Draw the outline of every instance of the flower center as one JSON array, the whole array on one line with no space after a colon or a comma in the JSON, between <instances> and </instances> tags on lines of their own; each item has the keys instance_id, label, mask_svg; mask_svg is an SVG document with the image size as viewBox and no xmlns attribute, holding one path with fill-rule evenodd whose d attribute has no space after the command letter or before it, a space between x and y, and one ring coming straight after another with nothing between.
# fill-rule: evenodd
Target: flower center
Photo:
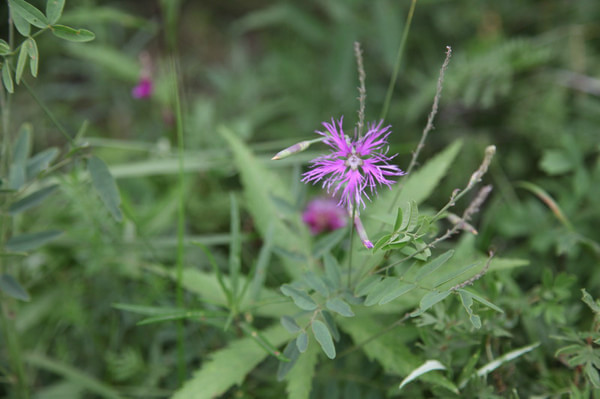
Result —
<instances>
[{"instance_id":1,"label":"flower center","mask_svg":"<svg viewBox=\"0 0 600 399\"><path fill-rule=\"evenodd\" d=\"M345 161L345 165L349 167L353 170L357 170L358 168L359 167L363 165L363 160L356 155L357 154L352 153Z\"/></svg>"}]
</instances>

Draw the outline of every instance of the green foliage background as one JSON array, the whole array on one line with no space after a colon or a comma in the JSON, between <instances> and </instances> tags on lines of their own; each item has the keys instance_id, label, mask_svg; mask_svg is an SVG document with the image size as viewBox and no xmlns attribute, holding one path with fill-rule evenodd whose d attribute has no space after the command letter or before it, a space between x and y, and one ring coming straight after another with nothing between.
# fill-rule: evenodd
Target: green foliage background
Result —
<instances>
[{"instance_id":1,"label":"green foliage background","mask_svg":"<svg viewBox=\"0 0 600 399\"><path fill-rule=\"evenodd\" d=\"M458 268L494 249L499 262L472 287L505 312L500 314L478 303L472 305L483 326L474 330L459 299L446 300L399 326L393 323L419 305L417 296L395 302L393 307L347 319L338 317L341 338L335 347L345 355L330 362L313 342L282 382L277 381L278 362L272 348L262 349L244 328L257 328L268 343L281 351L292 336L272 320L297 311L278 289L303 273L313 259L313 239L302 228L298 216L308 200L321 192L299 182L299 174L322 149L317 147L280 162L267 162L274 152L312 136L322 121L342 115L352 124L356 117L358 83L352 43L361 42L367 76L367 120L379 119L411 1L158 1L154 2L87 0L67 3L59 23L92 30L96 39L88 43L65 42L49 34L36 37L40 64L36 80L25 70L24 79L67 132L85 131L76 141L93 149L92 158L67 158L67 141L22 85L16 85L10 104L10 125L3 125L3 147L17 150L21 129L29 129L30 155L55 147L70 163L42 181L55 187L42 204L3 221L18 233L62 230L63 234L24 258L5 257L2 270L16 276L31 298L29 303L2 296L5 313L13 315L31 398L144 397L352 398L413 397L598 397L600 357L598 353L599 243L600 151L600 1L418 0L386 121L391 124L390 149L401 168L409 163L430 111L447 44L453 49L435 126L420 157L420 166L440 173L438 177L423 173L406 185L425 215L445 205L454 189L464 187L480 163L486 146L494 144L498 150L484 182L494 185L493 194L473 222L480 234L465 235L440 245L439 253L455 249L452 266ZM130 95L140 75L139 53L150 54L155 91L151 99L137 100ZM88 169L96 186L104 178L102 166L92 166L100 157L118 182L121 204L97 196L89 182ZM182 104L184 151L178 154L177 109L172 96L174 85L168 53L173 42L177 50L178 81ZM260 290L252 268L265 271L259 306L224 294L223 286ZM539 342L540 346L482 377L468 378L496 358ZM9 345L0 349L3 374L0 396L16 397ZM449 369L425 374L399 391L398 384L425 359L439 359ZM178 261L184 265L182 298L186 309L201 309L181 324L171 321L182 318L176 283ZM185 241L178 247L178 204L185 198ZM8 41L8 6L2 3L0 37ZM180 333L185 343L185 384L181 377ZM164 322L136 325L144 317L157 317ZM233 325L225 308L254 311L236 313ZM187 173L178 180L179 160ZM226 274L220 282L212 266ZM46 2L30 1L42 11Z\"/></svg>"}]
</instances>

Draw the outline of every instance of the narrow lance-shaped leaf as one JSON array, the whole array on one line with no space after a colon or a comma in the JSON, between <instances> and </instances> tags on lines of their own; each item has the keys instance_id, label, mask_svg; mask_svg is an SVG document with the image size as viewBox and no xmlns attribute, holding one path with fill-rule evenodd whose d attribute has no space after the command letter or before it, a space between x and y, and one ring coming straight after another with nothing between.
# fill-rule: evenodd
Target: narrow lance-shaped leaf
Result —
<instances>
[{"instance_id":1,"label":"narrow lance-shaped leaf","mask_svg":"<svg viewBox=\"0 0 600 399\"><path fill-rule=\"evenodd\" d=\"M14 12L20 15L24 19L31 24L39 28L44 28L49 25L48 21L45 15L38 9L24 0L8 0L9 4Z\"/></svg>"},{"instance_id":2,"label":"narrow lance-shaped leaf","mask_svg":"<svg viewBox=\"0 0 600 399\"><path fill-rule=\"evenodd\" d=\"M440 292L434 291L428 293L422 298L420 302L419 309L411 314L412 317L419 316L427 310L436 304L440 302L448 296L450 295L451 291L444 291Z\"/></svg>"},{"instance_id":3,"label":"narrow lance-shaped leaf","mask_svg":"<svg viewBox=\"0 0 600 399\"><path fill-rule=\"evenodd\" d=\"M120 221L122 220L122 214L120 208L121 199L116 182L105 163L100 159L94 156L93 156L88 159L88 170L91 176L93 185L100 197L106 207L115 220Z\"/></svg>"},{"instance_id":4,"label":"narrow lance-shaped leaf","mask_svg":"<svg viewBox=\"0 0 600 399\"><path fill-rule=\"evenodd\" d=\"M51 31L55 36L65 40L76 42L87 42L95 39L95 34L89 30L83 29L75 29L67 26L55 24L51 26Z\"/></svg>"},{"instance_id":5,"label":"narrow lance-shaped leaf","mask_svg":"<svg viewBox=\"0 0 600 399\"><path fill-rule=\"evenodd\" d=\"M60 18L62 14L65 2L65 0L48 0L46 6L46 14L49 24L55 24Z\"/></svg>"},{"instance_id":6,"label":"narrow lance-shaped leaf","mask_svg":"<svg viewBox=\"0 0 600 399\"><path fill-rule=\"evenodd\" d=\"M28 53L30 62L29 61L31 75L34 77L37 77L38 71L39 57L39 53L36 41L32 38L30 38L26 41L25 45L27 48Z\"/></svg>"},{"instance_id":7,"label":"narrow lance-shaped leaf","mask_svg":"<svg viewBox=\"0 0 600 399\"><path fill-rule=\"evenodd\" d=\"M26 48L26 43L20 48L15 74L15 80L17 84L19 84L23 74L26 63L28 59L28 52Z\"/></svg>"},{"instance_id":8,"label":"narrow lance-shaped leaf","mask_svg":"<svg viewBox=\"0 0 600 399\"><path fill-rule=\"evenodd\" d=\"M27 179L31 179L37 176L41 172L45 170L49 167L50 163L54 161L59 154L59 150L55 147L51 147L36 154L27 160L26 169L26 173Z\"/></svg>"},{"instance_id":9,"label":"narrow lance-shaped leaf","mask_svg":"<svg viewBox=\"0 0 600 399\"><path fill-rule=\"evenodd\" d=\"M49 230L40 232L24 234L12 237L8 240L6 242L5 246L7 250L17 252L24 252L33 250L43 245L52 240L56 239L63 232L56 230Z\"/></svg>"},{"instance_id":10,"label":"narrow lance-shaped leaf","mask_svg":"<svg viewBox=\"0 0 600 399\"><path fill-rule=\"evenodd\" d=\"M35 206L39 204L47 197L55 191L58 186L56 185L50 185L52 186L45 187L29 195L10 205L9 210L9 214L14 215L22 212Z\"/></svg>"},{"instance_id":11,"label":"narrow lance-shaped leaf","mask_svg":"<svg viewBox=\"0 0 600 399\"><path fill-rule=\"evenodd\" d=\"M427 276L433 273L453 256L455 250L449 250L422 266L417 273L414 279L415 283L421 280Z\"/></svg>"},{"instance_id":12,"label":"narrow lance-shaped leaf","mask_svg":"<svg viewBox=\"0 0 600 399\"><path fill-rule=\"evenodd\" d=\"M11 51L9 44L4 40L2 39L0 39L0 56L3 56L9 54Z\"/></svg>"},{"instance_id":13,"label":"narrow lance-shaped leaf","mask_svg":"<svg viewBox=\"0 0 600 399\"><path fill-rule=\"evenodd\" d=\"M30 301L30 296L27 292L21 285L12 275L6 274L2 274L0 277L0 291L13 298L25 301Z\"/></svg>"},{"instance_id":14,"label":"narrow lance-shaped leaf","mask_svg":"<svg viewBox=\"0 0 600 399\"><path fill-rule=\"evenodd\" d=\"M378 304L381 305L388 303L409 292L416 288L416 285L412 283L399 283L397 287L390 291L379 300Z\"/></svg>"},{"instance_id":15,"label":"narrow lance-shaped leaf","mask_svg":"<svg viewBox=\"0 0 600 399\"><path fill-rule=\"evenodd\" d=\"M405 385L414 380L420 376L434 370L444 370L447 368L437 360L427 360L426 362L416 369L411 372L401 383L399 386L399 389L402 389Z\"/></svg>"},{"instance_id":16,"label":"narrow lance-shaped leaf","mask_svg":"<svg viewBox=\"0 0 600 399\"><path fill-rule=\"evenodd\" d=\"M321 347L324 352L330 359L334 359L336 356L336 352L335 347L333 343L332 337L327 327L324 323L319 320L314 320L312 324L312 328L315 338Z\"/></svg>"},{"instance_id":17,"label":"narrow lance-shaped leaf","mask_svg":"<svg viewBox=\"0 0 600 399\"><path fill-rule=\"evenodd\" d=\"M350 306L346 302L339 298L331 298L326 303L326 307L331 310L345 317L353 317L354 315Z\"/></svg>"},{"instance_id":18,"label":"narrow lance-shaped leaf","mask_svg":"<svg viewBox=\"0 0 600 399\"><path fill-rule=\"evenodd\" d=\"M2 68L2 81L4 86L9 93L14 93L14 86L12 76L9 65L9 63L5 62Z\"/></svg>"}]
</instances>

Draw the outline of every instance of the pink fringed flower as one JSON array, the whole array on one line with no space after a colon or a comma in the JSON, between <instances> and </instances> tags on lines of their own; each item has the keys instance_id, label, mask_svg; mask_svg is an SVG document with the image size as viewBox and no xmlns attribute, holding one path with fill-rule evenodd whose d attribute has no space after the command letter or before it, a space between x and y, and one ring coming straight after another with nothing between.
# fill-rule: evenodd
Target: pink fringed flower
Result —
<instances>
[{"instance_id":1,"label":"pink fringed flower","mask_svg":"<svg viewBox=\"0 0 600 399\"><path fill-rule=\"evenodd\" d=\"M302 216L302 220L308 225L312 234L318 234L325 231L332 231L344 227L347 223L347 217L345 209L339 206L334 199L328 198L317 198L309 202Z\"/></svg>"},{"instance_id":2,"label":"pink fringed flower","mask_svg":"<svg viewBox=\"0 0 600 399\"><path fill-rule=\"evenodd\" d=\"M331 123L323 122L327 132L315 131L326 138L322 141L333 149L329 154L312 161L312 169L304 174L302 181L315 183L321 181L324 188L333 195L340 193L339 205L346 206L349 210L353 208L365 207L364 198L377 193L377 185L385 185L389 187L395 182L387 177L404 175L403 171L397 166L388 162L396 156L387 156L387 138L391 133L390 126L382 127L382 121L368 125L368 131L361 137L356 137L352 140L343 131L342 124L343 116L336 125L334 118Z\"/></svg>"}]
</instances>

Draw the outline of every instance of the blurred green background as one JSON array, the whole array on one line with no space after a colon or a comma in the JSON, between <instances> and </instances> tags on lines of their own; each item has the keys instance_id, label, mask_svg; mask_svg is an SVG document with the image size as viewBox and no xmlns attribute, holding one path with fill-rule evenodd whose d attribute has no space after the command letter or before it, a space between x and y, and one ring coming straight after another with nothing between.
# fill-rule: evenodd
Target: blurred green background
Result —
<instances>
[{"instance_id":1,"label":"blurred green background","mask_svg":"<svg viewBox=\"0 0 600 399\"><path fill-rule=\"evenodd\" d=\"M379 119L411 3L407 0L245 1L67 1L62 23L92 30L96 35L94 42L77 44L58 41L50 35L39 36L40 77L27 80L68 131L76 132L87 121L86 139L110 166L118 181L127 221L119 225L107 216L95 194L80 185L80 169L70 168L59 178L60 193L21 220L20 225L60 227L66 232L59 240L23 261L20 275L33 300L19 307L18 331L25 352L47 353L44 359L31 354L27 360L35 398L91 397L57 365L67 365L133 397L167 397L177 386L175 375L175 326L167 323L136 327L137 316L113 309L113 302L171 306L175 300L174 284L148 271L154 263L173 264L176 256L177 170L175 120L168 70L169 39L177 44L182 99L187 173L185 183L186 231L190 238L211 245L219 261L227 257L229 222L229 192L241 189L224 140L216 131L224 125L236 132L262 160L298 141L311 138L322 122L344 115L350 125L356 120L358 82L353 47L355 41L362 43L367 81L367 121ZM460 157L427 206L440 207L453 189L464 186L481 161L485 147L494 143L498 150L487 179L494 187L493 195L475 221L479 231L475 246L484 252L493 247L503 257L528 259L531 265L497 279L510 288L510 296L495 298L495 303L508 311L515 337L528 336L542 341L562 327L585 328L592 317L581 308L579 289L584 287L594 296L600 296L599 251L600 145L600 2L596 0L420 0L417 4L386 121L393 126L389 149L401 167L407 166L425 125L447 45L454 49L434 129L420 158L425 160L456 140L465 142ZM34 152L53 146L64 147L64 140L25 90L17 90L13 99L11 127L30 121L35 129ZM187 359L191 370L200 366L205 356L232 336L218 328L186 323ZM270 364L236 392L237 397L282 397L283 387L269 381ZM552 384L569 380L570 370L561 368L547 350L544 379L531 383L530 394L554 390ZM155 91L149 99L134 99L130 92L139 80L142 54L148 54ZM243 213L244 264L255 258L261 243L249 216ZM322 149L312 149L294 160L271 165L289 177L297 176L304 163ZM562 223L539 195L517 182L528 181L554 199L569 223ZM186 246L186 263L209 269L199 248ZM298 189L299 205L320 191L317 186ZM2 38L8 32L6 4L0 14ZM371 397L383 397L385 390L376 385ZM269 285L281 284L279 274L268 277ZM520 319L523 308L532 312L529 320ZM44 1L30 1L43 10ZM195 297L185 299L193 307Z\"/></svg>"}]
</instances>

